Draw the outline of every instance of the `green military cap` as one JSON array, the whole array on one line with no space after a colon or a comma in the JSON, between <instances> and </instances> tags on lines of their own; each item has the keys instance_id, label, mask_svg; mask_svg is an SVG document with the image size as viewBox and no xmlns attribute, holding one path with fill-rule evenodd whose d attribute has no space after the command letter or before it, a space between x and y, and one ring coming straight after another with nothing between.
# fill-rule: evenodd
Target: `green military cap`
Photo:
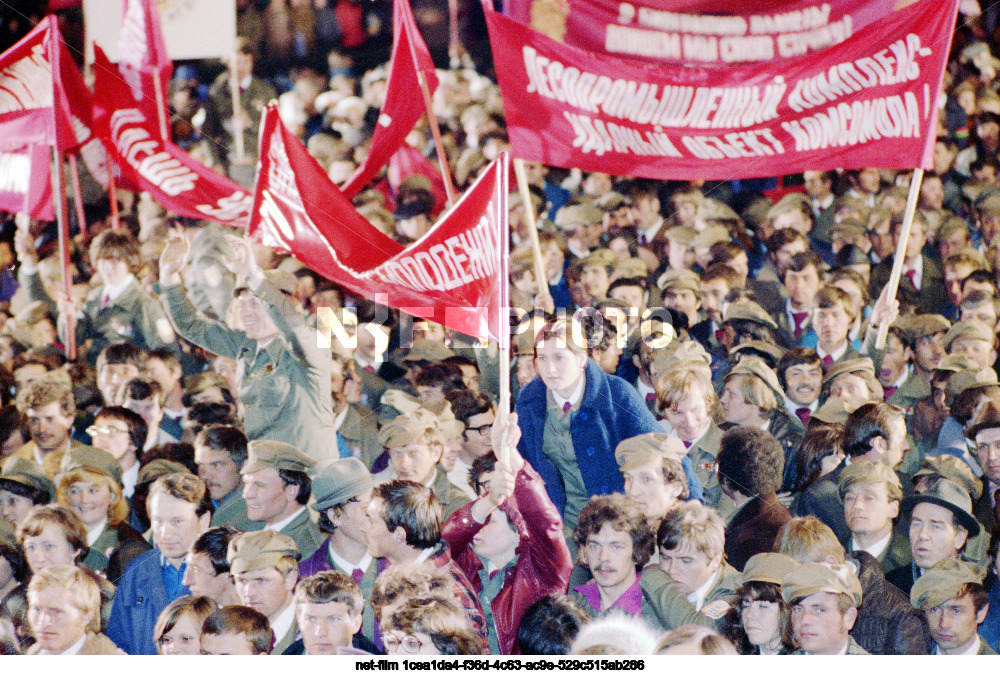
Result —
<instances>
[{"instance_id":1,"label":"green military cap","mask_svg":"<svg viewBox=\"0 0 1000 674\"><path fill-rule=\"evenodd\" d=\"M606 212L611 212L630 205L629 200L621 194L615 191L611 191L594 200L594 205L602 210Z\"/></svg>"},{"instance_id":2,"label":"green military cap","mask_svg":"<svg viewBox=\"0 0 1000 674\"><path fill-rule=\"evenodd\" d=\"M680 439L675 435L663 433L644 433L624 440L619 443L615 451L615 457L621 471L630 470L664 457L668 457L678 459L686 454L686 449Z\"/></svg>"},{"instance_id":3,"label":"green military cap","mask_svg":"<svg viewBox=\"0 0 1000 674\"><path fill-rule=\"evenodd\" d=\"M16 456L11 456L4 463L0 475L0 490L5 482L12 482L49 494L50 501L54 501L56 497L56 489L54 483L36 463Z\"/></svg>"},{"instance_id":4,"label":"green military cap","mask_svg":"<svg viewBox=\"0 0 1000 674\"><path fill-rule=\"evenodd\" d=\"M555 223L559 229L567 231L573 230L582 225L594 225L600 223L603 218L603 211L595 205L587 203L564 206L556 213L555 219Z\"/></svg>"},{"instance_id":5,"label":"green military cap","mask_svg":"<svg viewBox=\"0 0 1000 674\"><path fill-rule=\"evenodd\" d=\"M810 421L815 420L827 424L845 424L849 414L855 410L850 407L839 397L829 397L815 412L810 415Z\"/></svg>"},{"instance_id":6,"label":"green military cap","mask_svg":"<svg viewBox=\"0 0 1000 674\"><path fill-rule=\"evenodd\" d=\"M903 500L902 509L906 517L911 514L915 506L921 503L929 503L943 507L952 512L963 527L969 531L970 538L978 535L981 528L977 520L972 514L972 501L969 493L959 484L947 479L942 479L937 481L929 491L919 494L915 494Z\"/></svg>"},{"instance_id":7,"label":"green military cap","mask_svg":"<svg viewBox=\"0 0 1000 674\"><path fill-rule=\"evenodd\" d=\"M925 571L914 583L910 593L911 605L915 608L921 610L932 609L957 596L967 583L982 584L986 574L984 569L978 565L953 558L946 558L929 570Z\"/></svg>"},{"instance_id":8,"label":"green military cap","mask_svg":"<svg viewBox=\"0 0 1000 674\"><path fill-rule=\"evenodd\" d=\"M230 565L231 573L238 574L277 566L282 558L289 557L297 560L301 557L296 541L289 536L270 530L241 533L230 541L227 552L227 560Z\"/></svg>"},{"instance_id":9,"label":"green military cap","mask_svg":"<svg viewBox=\"0 0 1000 674\"><path fill-rule=\"evenodd\" d=\"M605 248L598 248L580 262L582 267L594 267L613 268L619 260L617 254Z\"/></svg>"},{"instance_id":10,"label":"green military cap","mask_svg":"<svg viewBox=\"0 0 1000 674\"><path fill-rule=\"evenodd\" d=\"M422 404L421 406L433 413L437 417L438 427L444 441L452 440L462 436L465 430L465 424L457 419L454 415L450 401L445 400L438 400Z\"/></svg>"},{"instance_id":11,"label":"green military cap","mask_svg":"<svg viewBox=\"0 0 1000 674\"><path fill-rule=\"evenodd\" d=\"M927 475L936 475L941 476L958 484L970 494L974 500L978 500L982 494L982 481L975 476L967 463L958 457L948 454L939 456L930 457L926 456L922 459L918 469L912 476L912 481L916 482L920 477Z\"/></svg>"},{"instance_id":12,"label":"green military cap","mask_svg":"<svg viewBox=\"0 0 1000 674\"><path fill-rule=\"evenodd\" d=\"M872 359L867 357L860 357L841 361L834 363L826 373L823 380L823 385L825 386L832 382L834 378L843 374L860 374L866 372L874 377L875 373L874 365Z\"/></svg>"},{"instance_id":13,"label":"green military cap","mask_svg":"<svg viewBox=\"0 0 1000 674\"><path fill-rule=\"evenodd\" d=\"M839 492L842 499L848 487L856 483L885 482L902 490L902 486L898 476L892 469L880 462L860 461L844 467L839 476Z\"/></svg>"},{"instance_id":14,"label":"green military cap","mask_svg":"<svg viewBox=\"0 0 1000 674\"><path fill-rule=\"evenodd\" d=\"M184 377L184 396L192 396L215 387L221 388L231 392L232 387L231 383L220 374L211 369Z\"/></svg>"},{"instance_id":15,"label":"green military cap","mask_svg":"<svg viewBox=\"0 0 1000 674\"><path fill-rule=\"evenodd\" d=\"M439 341L427 339L415 339L409 349L402 349L403 353L401 358L401 362L415 361L423 361L438 362L455 355L453 351L445 346Z\"/></svg>"},{"instance_id":16,"label":"green military cap","mask_svg":"<svg viewBox=\"0 0 1000 674\"><path fill-rule=\"evenodd\" d=\"M717 199L706 198L699 201L696 218L705 219L738 220L739 216L733 209L724 202Z\"/></svg>"},{"instance_id":17,"label":"green military cap","mask_svg":"<svg viewBox=\"0 0 1000 674\"><path fill-rule=\"evenodd\" d=\"M977 201L976 208L981 214L991 215L1000 215L1000 195L990 192L985 198L980 201Z\"/></svg>"},{"instance_id":18,"label":"green military cap","mask_svg":"<svg viewBox=\"0 0 1000 674\"><path fill-rule=\"evenodd\" d=\"M512 191L508 197L508 210L512 209L523 204L523 200L519 191ZM536 213L543 204L541 197L535 193L531 193L531 200Z\"/></svg>"},{"instance_id":19,"label":"green military cap","mask_svg":"<svg viewBox=\"0 0 1000 674\"><path fill-rule=\"evenodd\" d=\"M979 365L968 356L964 354L949 354L942 357L938 364L933 368L936 370L951 372L959 372L963 370L971 370L978 369Z\"/></svg>"},{"instance_id":20,"label":"green military cap","mask_svg":"<svg viewBox=\"0 0 1000 674\"><path fill-rule=\"evenodd\" d=\"M80 468L112 478L117 484L122 485L122 469L120 463L109 453L100 449L88 446L80 446L69 450L63 457L61 468L62 473L67 473L72 470Z\"/></svg>"},{"instance_id":21,"label":"green military cap","mask_svg":"<svg viewBox=\"0 0 1000 674\"><path fill-rule=\"evenodd\" d=\"M137 484L144 484L151 483L162 476L175 473L190 473L191 471L181 463L166 459L155 459L143 465L140 469L137 480Z\"/></svg>"},{"instance_id":22,"label":"green military cap","mask_svg":"<svg viewBox=\"0 0 1000 674\"><path fill-rule=\"evenodd\" d=\"M988 400L982 405L977 413L966 427L965 432L966 437L974 443L977 434L985 430L996 428L1000 428L1000 408L992 400Z\"/></svg>"},{"instance_id":23,"label":"green military cap","mask_svg":"<svg viewBox=\"0 0 1000 674\"><path fill-rule=\"evenodd\" d=\"M373 477L365 465L355 457L328 460L318 464L315 475L312 480L312 492L315 500L311 507L318 512L323 512L331 507L343 504L351 499L370 492L374 485Z\"/></svg>"},{"instance_id":24,"label":"green military cap","mask_svg":"<svg viewBox=\"0 0 1000 674\"><path fill-rule=\"evenodd\" d=\"M695 234L691 246L696 249L706 249L719 242L727 242L732 239L732 235L727 227L720 225L709 225L703 230Z\"/></svg>"},{"instance_id":25,"label":"green military cap","mask_svg":"<svg viewBox=\"0 0 1000 674\"><path fill-rule=\"evenodd\" d=\"M244 474L253 473L269 467L279 470L306 472L317 463L316 459L311 458L290 444L282 441L262 439L251 441L248 446L248 454L247 461L239 473Z\"/></svg>"},{"instance_id":26,"label":"green military cap","mask_svg":"<svg viewBox=\"0 0 1000 674\"><path fill-rule=\"evenodd\" d=\"M680 246L693 247L697 232L689 227L685 226L675 226L667 229L663 232L663 236L668 240L673 242Z\"/></svg>"},{"instance_id":27,"label":"green military cap","mask_svg":"<svg viewBox=\"0 0 1000 674\"><path fill-rule=\"evenodd\" d=\"M738 354L755 355L755 351L767 355L773 358L776 364L784 355L787 351L779 345L759 340L748 340L737 345L730 349L730 354Z\"/></svg>"},{"instance_id":28,"label":"green military cap","mask_svg":"<svg viewBox=\"0 0 1000 674\"><path fill-rule=\"evenodd\" d=\"M853 236L860 237L867 236L867 230L864 224L860 221L854 218L845 218L837 222L830 227L829 232L831 236L837 232L845 236Z\"/></svg>"},{"instance_id":29,"label":"green military cap","mask_svg":"<svg viewBox=\"0 0 1000 674\"><path fill-rule=\"evenodd\" d=\"M998 384L998 379L995 369L984 367L978 367L974 369L962 370L950 375L946 387L946 403L950 406L957 396L970 389L992 386Z\"/></svg>"},{"instance_id":30,"label":"green military cap","mask_svg":"<svg viewBox=\"0 0 1000 674\"><path fill-rule=\"evenodd\" d=\"M745 320L764 325L773 329L777 329L777 324L771 316L757 303L749 300L736 301L727 304L724 316L724 322L735 320Z\"/></svg>"},{"instance_id":31,"label":"green military cap","mask_svg":"<svg viewBox=\"0 0 1000 674\"><path fill-rule=\"evenodd\" d=\"M979 321L960 321L953 324L946 334L944 340L944 345L946 350L950 350L952 343L958 339L976 339L993 344L996 339L996 334L990 330L987 326Z\"/></svg>"},{"instance_id":32,"label":"green military cap","mask_svg":"<svg viewBox=\"0 0 1000 674\"><path fill-rule=\"evenodd\" d=\"M950 321L938 314L921 314L907 317L904 322L904 328L914 342L921 338L941 332L947 332L951 327Z\"/></svg>"},{"instance_id":33,"label":"green military cap","mask_svg":"<svg viewBox=\"0 0 1000 674\"><path fill-rule=\"evenodd\" d=\"M289 271L281 269L264 270L264 276L275 288L284 293L290 295L294 295L298 284L297 279L294 274Z\"/></svg>"},{"instance_id":34,"label":"green military cap","mask_svg":"<svg viewBox=\"0 0 1000 674\"><path fill-rule=\"evenodd\" d=\"M766 582L781 585L789 574L800 566L800 563L791 557L780 553L767 552L754 555L745 564L742 577L742 583L755 582Z\"/></svg>"},{"instance_id":35,"label":"green military cap","mask_svg":"<svg viewBox=\"0 0 1000 674\"><path fill-rule=\"evenodd\" d=\"M428 431L439 431L438 417L427 409L418 408L410 412L398 416L381 428L379 434L379 441L385 448L393 448L405 446L420 439Z\"/></svg>"},{"instance_id":36,"label":"green military cap","mask_svg":"<svg viewBox=\"0 0 1000 674\"><path fill-rule=\"evenodd\" d=\"M758 357L752 356L747 356L740 359L738 363L726 374L726 379L734 375L744 375L757 377L762 380L775 395L779 403L784 400L785 396L783 389L781 387L776 374L763 360Z\"/></svg>"},{"instance_id":37,"label":"green military cap","mask_svg":"<svg viewBox=\"0 0 1000 674\"><path fill-rule=\"evenodd\" d=\"M860 606L862 599L862 589L859 581L851 567L846 564L832 565L820 563L805 563L790 571L785 577L782 587L782 593L787 605L797 598L806 597L821 592L827 592L835 594L844 594L851 598L855 607Z\"/></svg>"},{"instance_id":38,"label":"green military cap","mask_svg":"<svg viewBox=\"0 0 1000 674\"><path fill-rule=\"evenodd\" d=\"M626 260L618 260L615 264L614 273L617 278L644 279L648 277L649 273L647 265L640 258L630 258Z\"/></svg>"},{"instance_id":39,"label":"green military cap","mask_svg":"<svg viewBox=\"0 0 1000 674\"><path fill-rule=\"evenodd\" d=\"M698 275L691 270L683 269L677 270L670 270L661 275L657 281L657 285L661 290L674 289L686 289L691 291L697 295L700 291L700 279Z\"/></svg>"},{"instance_id":40,"label":"green military cap","mask_svg":"<svg viewBox=\"0 0 1000 674\"><path fill-rule=\"evenodd\" d=\"M703 363L707 365L711 365L711 357L699 343L693 340L683 341L674 338L665 346L655 351L653 355L653 364L656 371L661 372L685 362Z\"/></svg>"}]
</instances>

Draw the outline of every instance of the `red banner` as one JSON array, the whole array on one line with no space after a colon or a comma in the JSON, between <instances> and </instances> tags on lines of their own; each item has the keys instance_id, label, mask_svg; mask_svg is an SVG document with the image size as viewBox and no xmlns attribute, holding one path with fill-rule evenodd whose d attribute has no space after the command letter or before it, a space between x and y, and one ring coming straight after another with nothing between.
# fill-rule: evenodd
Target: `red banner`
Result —
<instances>
[{"instance_id":1,"label":"red banner","mask_svg":"<svg viewBox=\"0 0 1000 674\"><path fill-rule=\"evenodd\" d=\"M159 18L159 13L155 0L123 0L119 46L119 71L131 91L135 103L150 119L157 119L163 139L170 140L169 107L165 97L169 89L169 82L173 69L173 63L167 55Z\"/></svg>"},{"instance_id":2,"label":"red banner","mask_svg":"<svg viewBox=\"0 0 1000 674\"><path fill-rule=\"evenodd\" d=\"M402 146L390 157L387 174L387 178L393 190L398 190L403 181L407 178L416 175L424 176L429 180L434 201L432 212L432 217L437 217L447 204L447 195L444 181L438 169L416 149L404 142Z\"/></svg>"},{"instance_id":3,"label":"red banner","mask_svg":"<svg viewBox=\"0 0 1000 674\"><path fill-rule=\"evenodd\" d=\"M767 62L811 53L842 42L866 26L915 0L743 0L738 3L716 0L549 0L516 0L503 5L505 15L558 41L593 52L661 62L692 64Z\"/></svg>"},{"instance_id":4,"label":"red banner","mask_svg":"<svg viewBox=\"0 0 1000 674\"><path fill-rule=\"evenodd\" d=\"M18 150L0 151L0 210L13 213L18 212L26 212L33 218L44 220L54 220L50 175L51 171L51 149L43 145L33 145Z\"/></svg>"},{"instance_id":5,"label":"red banner","mask_svg":"<svg viewBox=\"0 0 1000 674\"><path fill-rule=\"evenodd\" d=\"M513 154L524 159L562 167L663 179L724 179L780 175L807 169L931 167L938 115L937 100L957 12L957 0L923 0L874 22L843 43L817 53L771 65L680 67L647 64L588 53L556 42L494 12L486 12Z\"/></svg>"},{"instance_id":6,"label":"red banner","mask_svg":"<svg viewBox=\"0 0 1000 674\"><path fill-rule=\"evenodd\" d=\"M275 249L289 252L307 266L358 295L437 321L449 328L480 338L497 339L503 326L500 321L501 289L506 283L499 252L503 244L502 235L505 224L507 172L506 156L490 165L463 197L419 240L405 249L362 218L298 140L280 122L275 105L268 105L262 119L260 167L249 231L250 238Z\"/></svg>"},{"instance_id":7,"label":"red banner","mask_svg":"<svg viewBox=\"0 0 1000 674\"><path fill-rule=\"evenodd\" d=\"M386 85L385 101L381 109L368 153L365 159L348 181L340 189L350 199L367 186L395 152L405 143L405 139L425 111L418 78L418 68L424 75L429 91L433 94L439 84L430 55L414 21L409 2L393 2L393 26L394 42L391 57L391 68Z\"/></svg>"},{"instance_id":8,"label":"red banner","mask_svg":"<svg viewBox=\"0 0 1000 674\"><path fill-rule=\"evenodd\" d=\"M193 159L179 147L161 138L156 121L136 105L127 85L99 47L95 45L95 130L114 159L125 180L152 194L155 200L169 210L184 216L215 221L232 226L245 226L253 197L230 179L211 170Z\"/></svg>"}]
</instances>

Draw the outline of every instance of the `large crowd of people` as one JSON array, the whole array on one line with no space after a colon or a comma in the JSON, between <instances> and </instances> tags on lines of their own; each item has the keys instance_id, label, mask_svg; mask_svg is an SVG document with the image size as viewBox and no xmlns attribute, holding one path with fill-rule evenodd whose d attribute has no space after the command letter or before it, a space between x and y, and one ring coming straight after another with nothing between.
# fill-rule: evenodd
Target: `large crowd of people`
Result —
<instances>
[{"instance_id":1,"label":"large crowd of people","mask_svg":"<svg viewBox=\"0 0 1000 674\"><path fill-rule=\"evenodd\" d=\"M500 372L497 348L342 290L315 271L218 224L176 216L147 195L118 191L117 213L85 177L86 223L74 220L71 265L63 270L53 224L0 213L0 652L7 654L995 654L1000 648L1000 392L997 357L1000 318L1000 108L995 9L963 15L946 75L933 171L924 172L910 237L900 242L911 171L867 168L745 180L715 181L658 181L526 163L530 197L510 193L511 369ZM170 94L173 140L202 162L250 185L262 108L270 99L335 184L343 183L364 160L385 94L392 21L389 2L238 0L240 111L233 110L227 66L206 61L177 63ZM414 14L440 69L434 107L452 180L462 190L508 145L502 105L481 26L463 4L459 45L449 44L446 5L414 1ZM383 173L352 201L365 219L405 246L424 235L444 206L427 176ZM407 140L436 164L430 130L423 120ZM11 41L31 27L26 17L5 22L0 37ZM903 257L898 293L887 291L897 250ZM322 346L332 315L347 338ZM511 381L510 415L501 410L500 379ZM61 12L71 44L79 10ZM535 221L542 258L536 266L529 223ZM235 154L234 134L243 134L244 157Z\"/></svg>"}]
</instances>

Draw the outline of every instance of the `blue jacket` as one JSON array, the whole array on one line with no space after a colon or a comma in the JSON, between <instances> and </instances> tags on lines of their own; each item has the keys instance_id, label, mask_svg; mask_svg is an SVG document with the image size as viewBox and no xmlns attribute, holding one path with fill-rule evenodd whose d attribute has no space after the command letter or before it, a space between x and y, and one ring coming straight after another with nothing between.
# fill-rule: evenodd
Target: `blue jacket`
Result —
<instances>
[{"instance_id":1,"label":"blue jacket","mask_svg":"<svg viewBox=\"0 0 1000 674\"><path fill-rule=\"evenodd\" d=\"M157 651L153 638L155 623L160 614L173 599L190 593L186 587L182 586L183 591L176 596L169 596L163 580L159 551L156 547L131 561L123 574L116 591L108 624L107 635L116 645L130 655L156 655Z\"/></svg>"},{"instance_id":2,"label":"blue jacket","mask_svg":"<svg viewBox=\"0 0 1000 674\"><path fill-rule=\"evenodd\" d=\"M605 374L593 360L588 360L585 372L586 382L583 396L579 408L571 415L570 428L577 460L589 496L624 491L624 483L613 451L622 440L644 433L659 433L663 431L635 389L619 377ZM529 461L542 478L550 499L562 514L567 502L561 477L556 467L542 452L547 405L547 386L537 377L522 390L516 404L518 423L522 433L519 450L524 458Z\"/></svg>"}]
</instances>

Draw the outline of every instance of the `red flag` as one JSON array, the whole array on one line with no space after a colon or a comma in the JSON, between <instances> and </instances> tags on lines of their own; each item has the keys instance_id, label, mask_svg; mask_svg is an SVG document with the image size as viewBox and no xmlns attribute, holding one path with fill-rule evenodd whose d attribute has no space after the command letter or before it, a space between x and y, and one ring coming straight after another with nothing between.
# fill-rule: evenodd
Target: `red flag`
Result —
<instances>
[{"instance_id":1,"label":"red flag","mask_svg":"<svg viewBox=\"0 0 1000 674\"><path fill-rule=\"evenodd\" d=\"M173 68L172 62L168 57L161 29L158 9L155 0L123 0L119 46L119 69L131 92L136 105L149 116L158 120L163 137L170 140L170 129L167 123L169 106L165 98Z\"/></svg>"},{"instance_id":2,"label":"red flag","mask_svg":"<svg viewBox=\"0 0 1000 674\"><path fill-rule=\"evenodd\" d=\"M341 191L350 199L367 186L378 172L404 143L406 137L425 111L419 85L417 67L423 73L429 90L433 94L439 84L430 55L417 29L408 0L399 0L393 3L393 21L394 41L391 59L391 68L386 86L385 100L378 119L368 154L351 178L341 187Z\"/></svg>"},{"instance_id":3,"label":"red flag","mask_svg":"<svg viewBox=\"0 0 1000 674\"><path fill-rule=\"evenodd\" d=\"M155 119L136 104L117 68L110 63L101 48L95 45L95 129L119 168L124 179L151 193L156 201L169 210L188 217L211 220L234 226L245 226L252 200L251 195L230 179L211 170L193 159L185 152L160 136Z\"/></svg>"},{"instance_id":4,"label":"red flag","mask_svg":"<svg viewBox=\"0 0 1000 674\"><path fill-rule=\"evenodd\" d=\"M361 296L426 317L467 335L496 340L505 331L506 315L502 321L502 292L507 283L500 252L504 243L507 173L506 155L489 166L463 197L419 240L405 249L362 218L298 140L280 122L275 105L268 105L262 118L261 163L249 231L251 239L293 255L308 267Z\"/></svg>"},{"instance_id":5,"label":"red flag","mask_svg":"<svg viewBox=\"0 0 1000 674\"><path fill-rule=\"evenodd\" d=\"M390 157L387 176L390 184L394 190L398 190L403 181L407 178L416 175L424 176L429 180L434 201L431 217L437 217L445 208L447 201L447 194L443 178L435 166L417 150L406 142Z\"/></svg>"},{"instance_id":6,"label":"red flag","mask_svg":"<svg viewBox=\"0 0 1000 674\"><path fill-rule=\"evenodd\" d=\"M32 145L18 150L0 151L0 210L11 212L25 212L34 218L45 220L55 219L52 201L51 176L51 150L45 145Z\"/></svg>"}]
</instances>

